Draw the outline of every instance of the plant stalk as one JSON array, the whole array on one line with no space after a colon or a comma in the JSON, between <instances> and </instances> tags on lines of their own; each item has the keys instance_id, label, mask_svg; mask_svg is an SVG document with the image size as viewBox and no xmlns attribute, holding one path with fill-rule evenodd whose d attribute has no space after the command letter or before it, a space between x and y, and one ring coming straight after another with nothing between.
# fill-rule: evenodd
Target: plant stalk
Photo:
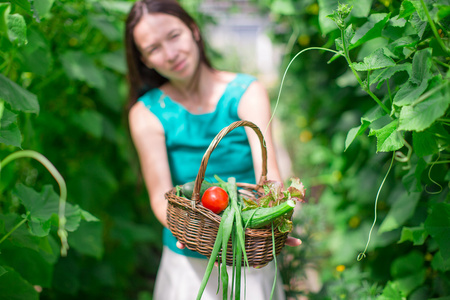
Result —
<instances>
[{"instance_id":1,"label":"plant stalk","mask_svg":"<svg viewBox=\"0 0 450 300\"><path fill-rule=\"evenodd\" d=\"M51 174L54 178L58 184L60 189L59 210L59 219L58 236L60 237L62 245L61 248L61 255L66 257L68 248L69 248L67 240L67 232L65 229L66 220L65 215L65 207L67 196L67 191L66 184L62 176L50 161L43 155L35 151L31 150L23 150L12 153L0 162L0 170L10 162L14 160L19 158L23 158L27 157L32 158L40 162Z\"/></svg>"},{"instance_id":2,"label":"plant stalk","mask_svg":"<svg viewBox=\"0 0 450 300\"><path fill-rule=\"evenodd\" d=\"M446 46L441 38L433 21L430 15L427 7L423 0L420 0L422 7L423 8L431 28L435 36L437 41L443 50L448 54L450 54L450 48Z\"/></svg>"},{"instance_id":3,"label":"plant stalk","mask_svg":"<svg viewBox=\"0 0 450 300\"><path fill-rule=\"evenodd\" d=\"M24 218L22 221L17 224L5 235L0 239L0 245L3 242L16 230L27 221L27 218Z\"/></svg>"},{"instance_id":4,"label":"plant stalk","mask_svg":"<svg viewBox=\"0 0 450 300\"><path fill-rule=\"evenodd\" d=\"M350 68L363 90L367 92L388 115L390 115L390 110L380 101L376 95L371 92L369 86L364 85L364 84L361 79L357 72L352 65L352 62L349 56L348 48L346 44L344 34L345 36L344 29L340 29L341 31L341 35L342 43L344 50L344 56Z\"/></svg>"}]
</instances>

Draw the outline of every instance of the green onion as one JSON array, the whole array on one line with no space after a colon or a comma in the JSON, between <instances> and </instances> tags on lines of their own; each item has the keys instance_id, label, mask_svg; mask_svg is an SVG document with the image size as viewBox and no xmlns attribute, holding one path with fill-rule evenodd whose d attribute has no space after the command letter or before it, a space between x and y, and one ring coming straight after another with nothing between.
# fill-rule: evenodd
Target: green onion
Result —
<instances>
[{"instance_id":1,"label":"green onion","mask_svg":"<svg viewBox=\"0 0 450 300\"><path fill-rule=\"evenodd\" d=\"M219 225L218 231L217 235L208 264L197 295L197 300L200 300L206 287L208 281L210 277L214 264L214 263L221 248L222 244L224 221L229 213L230 211L230 207L227 207L223 213L222 219Z\"/></svg>"}]
</instances>

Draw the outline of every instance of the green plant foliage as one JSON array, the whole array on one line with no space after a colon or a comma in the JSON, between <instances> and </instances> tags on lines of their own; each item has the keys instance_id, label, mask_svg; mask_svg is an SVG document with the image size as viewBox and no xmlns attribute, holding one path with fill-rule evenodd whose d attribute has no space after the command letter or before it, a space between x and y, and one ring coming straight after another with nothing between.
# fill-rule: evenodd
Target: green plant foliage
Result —
<instances>
[{"instance_id":1,"label":"green plant foliage","mask_svg":"<svg viewBox=\"0 0 450 300\"><path fill-rule=\"evenodd\" d=\"M284 137L293 162L293 170L309 188L309 201L296 216L300 236L304 241L302 250L288 250L283 268L284 281L300 282L309 268L317 269L319 289L313 291L293 285L288 292L291 296L308 293L308 299L442 299L450 293L450 278L448 273L450 232L449 223L450 137L449 133L450 79L450 21L447 1L410 0L398 1L339 1L330 0L292 1L283 5L297 8L295 14L272 10L273 19L279 24L273 34L273 41L286 44L286 58L281 70L285 72L282 91L274 101L277 115L284 125ZM259 5L266 11L278 1L267 1ZM391 172L387 173L392 158L394 162Z\"/></svg>"},{"instance_id":2,"label":"green plant foliage","mask_svg":"<svg viewBox=\"0 0 450 300\"><path fill-rule=\"evenodd\" d=\"M124 21L133 1L19 1L0 2L0 158L1 162L0 191L0 299L136 299L141 295L151 295L161 251L161 226L151 212L145 187L140 176L138 160L129 137L125 111L126 92L123 38ZM25 157L37 157L38 152L47 159L53 168L50 174L45 167ZM62 180L67 186L67 196L58 187ZM63 243L69 246L67 253L62 250ZM61 175L55 186L55 172Z\"/></svg>"}]
</instances>

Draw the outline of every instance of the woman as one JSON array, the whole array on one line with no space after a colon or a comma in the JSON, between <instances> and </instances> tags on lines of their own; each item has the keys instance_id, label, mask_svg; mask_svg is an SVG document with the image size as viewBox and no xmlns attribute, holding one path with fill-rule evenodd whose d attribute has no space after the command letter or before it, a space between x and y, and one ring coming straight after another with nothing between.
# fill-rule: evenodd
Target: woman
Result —
<instances>
[{"instance_id":1,"label":"woman","mask_svg":"<svg viewBox=\"0 0 450 300\"><path fill-rule=\"evenodd\" d=\"M163 237L164 248L155 288L154 299L195 299L207 262L203 256L180 245L169 231L166 218L167 202L163 195L174 186L195 180L204 153L216 134L223 128L238 120L248 120L265 130L270 118L270 105L267 93L261 84L251 76L216 70L211 65L206 55L200 30L193 19L173 0L142 0L134 3L126 23L126 44L129 86L129 125L133 141L138 153L145 182L149 193L151 207L155 215L164 226ZM227 135L213 152L207 165L206 178L212 178L215 174L224 179L233 176L239 182L255 183L261 174L262 166L259 139L250 129L238 128ZM269 299L275 272L274 265L270 264L264 268L247 270L246 283L249 299ZM270 131L265 136L268 153L268 179L281 181ZM202 299L217 299L217 270L212 275ZM285 299L279 275L275 299ZM288 245L298 245L301 241L289 238Z\"/></svg>"}]
</instances>

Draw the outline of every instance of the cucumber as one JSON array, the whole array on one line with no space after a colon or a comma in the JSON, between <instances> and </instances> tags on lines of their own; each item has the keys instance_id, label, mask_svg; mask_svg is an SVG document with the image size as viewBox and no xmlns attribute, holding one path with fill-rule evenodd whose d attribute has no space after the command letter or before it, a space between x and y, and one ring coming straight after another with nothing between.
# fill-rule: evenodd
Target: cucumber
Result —
<instances>
[{"instance_id":1,"label":"cucumber","mask_svg":"<svg viewBox=\"0 0 450 300\"><path fill-rule=\"evenodd\" d=\"M193 192L195 184L195 181L185 183L182 187L181 190L184 196L189 199L192 199ZM205 191L210 187L214 186L214 184L206 181L203 181L201 186L200 193L200 199Z\"/></svg>"},{"instance_id":2,"label":"cucumber","mask_svg":"<svg viewBox=\"0 0 450 300\"><path fill-rule=\"evenodd\" d=\"M295 206L295 202L290 199L276 206L272 207L267 207L251 209L246 211L241 212L242 219L245 225L250 228L257 228L262 227L269 224L277 218L293 210Z\"/></svg>"}]
</instances>

